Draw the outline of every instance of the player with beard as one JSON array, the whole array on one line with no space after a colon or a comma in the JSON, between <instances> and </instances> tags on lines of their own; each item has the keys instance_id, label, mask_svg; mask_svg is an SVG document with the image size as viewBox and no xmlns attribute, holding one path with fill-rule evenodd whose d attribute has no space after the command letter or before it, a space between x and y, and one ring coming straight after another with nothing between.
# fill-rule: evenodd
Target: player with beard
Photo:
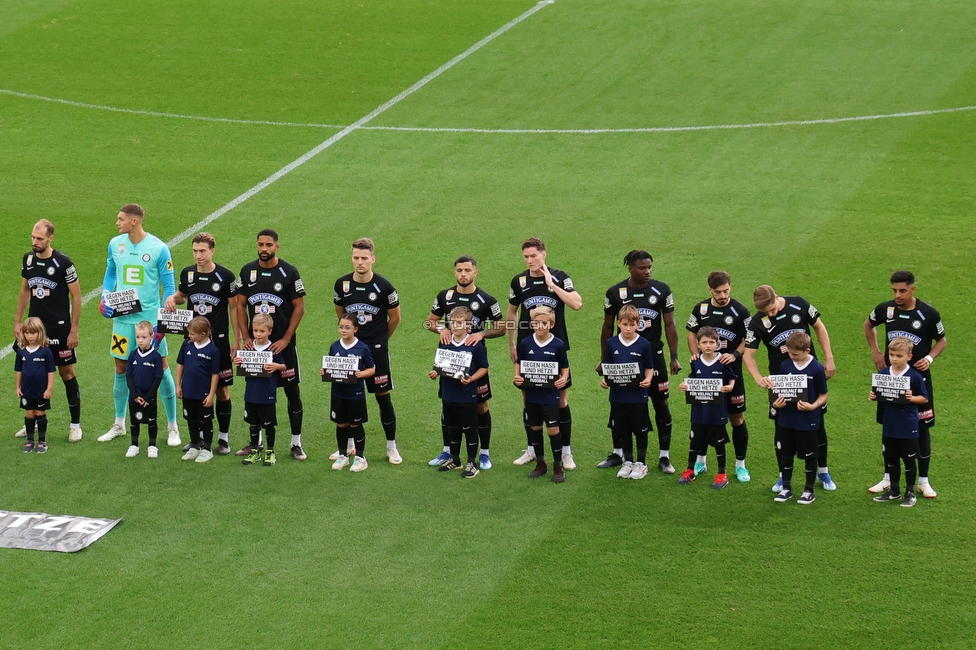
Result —
<instances>
[{"instance_id":1,"label":"player with beard","mask_svg":"<svg viewBox=\"0 0 976 650\"><path fill-rule=\"evenodd\" d=\"M506 320L507 324L511 360L515 363L518 358L518 342L530 334L530 311L536 306L546 306L553 310L555 318L551 333L564 343L566 352L571 348L565 321L565 305L578 312L582 306L582 299L568 274L560 270L549 267L546 263L547 252L544 242L537 238L529 238L521 244L523 259L528 269L515 276L511 282ZM568 401L568 389L572 384L571 373L567 382L559 392L558 427L562 444L561 467L570 470L577 468L571 450L572 415ZM524 453L513 462L518 466L537 460L542 463L544 459L537 459L533 444L534 436L530 427L525 425L527 447Z\"/></svg>"},{"instance_id":2,"label":"player with beard","mask_svg":"<svg viewBox=\"0 0 976 650\"><path fill-rule=\"evenodd\" d=\"M935 423L934 400L931 373L931 363L943 353L947 343L944 326L939 312L927 303L915 298L915 276L912 272L903 270L895 272L890 278L894 299L877 306L869 315L864 324L865 334L876 368L880 370L890 365L887 355L888 343L901 336L912 342L913 346L908 364L922 374L929 402L919 408L919 428L918 489L925 498L934 498L938 495L929 482L929 472L931 452L931 428ZM886 473L881 481L868 490L873 493L881 493L890 488L890 476ZM880 348L876 329L883 321L885 326L886 344L884 353ZM881 405L879 401L879 424L881 421Z\"/></svg>"},{"instance_id":3,"label":"player with beard","mask_svg":"<svg viewBox=\"0 0 976 650\"><path fill-rule=\"evenodd\" d=\"M249 328L251 320L258 314L267 314L273 319L273 326L270 338L273 342L268 349L274 354L281 354L286 368L280 371L277 385L283 388L286 396L291 435L291 455L296 460L302 461L308 458L302 446L303 405L300 392L300 371L296 332L305 312L305 288L297 268L277 256L280 247L278 233L270 228L259 231L257 238L258 259L245 265L236 281L240 298L236 301L238 333L237 337L245 349L253 349L253 339ZM251 443L237 452L237 456L248 456L255 450Z\"/></svg>"},{"instance_id":4,"label":"player with beard","mask_svg":"<svg viewBox=\"0 0 976 650\"><path fill-rule=\"evenodd\" d=\"M487 339L503 336L505 332L499 301L475 284L478 275L477 262L473 257L463 255L454 262L456 285L440 292L435 298L425 327L431 331L439 334L441 343L445 345L451 343L452 335L449 327L443 326L441 322L455 307L464 306L472 311L471 331L464 345L477 345ZM489 378L487 374L477 383L478 397L477 407L480 450L479 459L479 470L491 470L490 445L492 422L488 402L492 396ZM444 448L438 456L428 463L432 466L439 466L451 460L448 432L442 417L442 433Z\"/></svg>"},{"instance_id":5,"label":"player with beard","mask_svg":"<svg viewBox=\"0 0 976 650\"><path fill-rule=\"evenodd\" d=\"M229 428L232 416L232 407L229 387L233 384L233 351L239 348L236 302L238 285L236 276L228 269L213 262L215 239L210 233L200 232L192 239L192 251L195 264L186 267L181 271L176 293L165 301L165 310L174 311L177 305L188 301L188 307L195 315L207 318L211 325L211 339L219 351L220 361L220 375L216 395L216 416L218 423L218 443L216 454L225 455L230 454L229 437ZM234 339L232 343L230 336L232 331Z\"/></svg>"},{"instance_id":6,"label":"player with beard","mask_svg":"<svg viewBox=\"0 0 976 650\"><path fill-rule=\"evenodd\" d=\"M638 334L651 342L654 362L654 372L649 394L654 409L659 441L659 469L666 474L673 474L675 470L669 458L672 429L672 417L669 406L669 374L677 374L682 369L678 359L678 339L674 316L674 301L672 292L667 284L651 278L653 258L646 250L632 250L624 257L624 264L629 269L630 277L610 287L606 293L604 307L605 316L601 334L601 350L604 355L606 342L613 334L615 320L620 309L628 303L637 308L641 318L638 327ZM615 448L607 458L598 464L601 469L622 465L622 449ZM670 351L670 363L665 362L662 329Z\"/></svg>"},{"instance_id":7,"label":"player with beard","mask_svg":"<svg viewBox=\"0 0 976 650\"><path fill-rule=\"evenodd\" d=\"M835 374L836 369L828 332L817 309L801 296L778 296L770 285L762 285L754 291L754 305L757 311L750 319L747 329L743 364L758 385L765 389L772 389L772 382L759 371L755 355L761 342L767 349L769 364L769 374L779 374L783 362L790 359L786 343L791 334L799 331L809 335L811 328L824 351L823 365L826 378L830 379ZM836 490L836 486L829 473L827 462L828 442L822 418L817 432L818 458L817 478L826 490ZM771 489L777 493L782 491L782 475ZM771 403L769 418L776 420L777 410ZM816 351L811 342L810 353L816 359ZM826 403L822 408L826 413Z\"/></svg>"},{"instance_id":8,"label":"player with beard","mask_svg":"<svg viewBox=\"0 0 976 650\"><path fill-rule=\"evenodd\" d=\"M745 346L745 335L750 316L749 310L740 302L731 298L731 282L729 274L723 271L714 271L706 278L711 297L698 303L691 312L686 326L688 346L694 360L698 359L700 351L696 334L702 327L709 326L714 328L719 338L719 363L730 368L737 378L730 393L725 395L729 421L732 426L732 439L735 456L736 477L741 483L752 480L745 464L748 445L748 429L745 421L746 401L741 361ZM705 471L705 458L698 458L694 467L700 473Z\"/></svg>"},{"instance_id":9,"label":"player with beard","mask_svg":"<svg viewBox=\"0 0 976 650\"><path fill-rule=\"evenodd\" d=\"M356 316L359 324L358 338L370 347L376 370L374 375L366 381L367 391L374 394L380 410L381 421L387 440L387 456L390 464L399 465L403 461L396 445L396 414L392 403L391 392L394 387L392 376L388 345L401 319L398 294L395 288L385 277L373 272L372 268L375 262L375 244L368 238L361 238L352 243L352 260L354 271L337 279L334 286L334 307L339 317L348 312Z\"/></svg>"},{"instance_id":10,"label":"player with beard","mask_svg":"<svg viewBox=\"0 0 976 650\"><path fill-rule=\"evenodd\" d=\"M77 360L75 350L79 342L79 325L82 303L81 291L75 266L65 254L51 247L54 236L54 225L45 218L36 223L32 231L32 252L24 255L22 266L22 283L15 314L13 331L16 340L20 340L25 309L29 308L29 316L38 317L44 325L48 345L53 355L64 386L70 413L69 442L81 441L83 434L80 424L80 390L74 367ZM15 436L26 437L26 428L22 428Z\"/></svg>"}]
</instances>

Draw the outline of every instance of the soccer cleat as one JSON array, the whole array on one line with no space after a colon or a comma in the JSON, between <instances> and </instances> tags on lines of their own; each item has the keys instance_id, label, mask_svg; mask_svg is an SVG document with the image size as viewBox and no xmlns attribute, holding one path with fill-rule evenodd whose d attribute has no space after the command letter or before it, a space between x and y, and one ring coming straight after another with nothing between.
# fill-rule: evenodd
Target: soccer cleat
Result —
<instances>
[{"instance_id":1,"label":"soccer cleat","mask_svg":"<svg viewBox=\"0 0 976 650\"><path fill-rule=\"evenodd\" d=\"M46 453L48 449L48 444L44 441L39 441L37 444L35 449L37 454L42 454Z\"/></svg>"},{"instance_id":2,"label":"soccer cleat","mask_svg":"<svg viewBox=\"0 0 976 650\"><path fill-rule=\"evenodd\" d=\"M609 454L605 460L598 463L597 467L601 469L611 468L622 465L623 461L622 457L617 454L612 452L613 453Z\"/></svg>"},{"instance_id":3,"label":"soccer cleat","mask_svg":"<svg viewBox=\"0 0 976 650\"><path fill-rule=\"evenodd\" d=\"M437 471L442 472L447 472L456 469L460 469L460 464L452 459L437 468Z\"/></svg>"},{"instance_id":4,"label":"soccer cleat","mask_svg":"<svg viewBox=\"0 0 976 650\"><path fill-rule=\"evenodd\" d=\"M695 462L694 467L694 471L696 475L700 475L707 471L707 464L704 462Z\"/></svg>"},{"instance_id":5,"label":"soccer cleat","mask_svg":"<svg viewBox=\"0 0 976 650\"><path fill-rule=\"evenodd\" d=\"M894 493L889 489L872 498L874 502L886 502L900 500L903 496L899 493Z\"/></svg>"},{"instance_id":6,"label":"soccer cleat","mask_svg":"<svg viewBox=\"0 0 976 650\"><path fill-rule=\"evenodd\" d=\"M781 475L775 484L771 488L773 492L778 494L783 491L783 483Z\"/></svg>"},{"instance_id":7,"label":"soccer cleat","mask_svg":"<svg viewBox=\"0 0 976 650\"><path fill-rule=\"evenodd\" d=\"M637 462L633 466L629 478L633 480L640 480L647 476L648 472L648 468L645 463Z\"/></svg>"},{"instance_id":8,"label":"soccer cleat","mask_svg":"<svg viewBox=\"0 0 976 650\"><path fill-rule=\"evenodd\" d=\"M79 427L70 427L68 437L68 442L72 443L81 441L83 437L83 430Z\"/></svg>"},{"instance_id":9,"label":"soccer cleat","mask_svg":"<svg viewBox=\"0 0 976 650\"><path fill-rule=\"evenodd\" d=\"M264 453L263 466L274 466L276 463L276 456L274 450L266 450Z\"/></svg>"},{"instance_id":10,"label":"soccer cleat","mask_svg":"<svg viewBox=\"0 0 976 650\"><path fill-rule=\"evenodd\" d=\"M26 427L22 427L15 433L15 437L20 438L26 438L27 433L26 432Z\"/></svg>"},{"instance_id":11,"label":"soccer cleat","mask_svg":"<svg viewBox=\"0 0 976 650\"><path fill-rule=\"evenodd\" d=\"M168 446L173 447L178 447L182 445L177 423L173 422L168 424L167 429L168 433L167 442Z\"/></svg>"},{"instance_id":12,"label":"soccer cleat","mask_svg":"<svg viewBox=\"0 0 976 650\"><path fill-rule=\"evenodd\" d=\"M468 462L465 466L461 474L461 479L473 478L479 474L480 470L477 463L472 462Z\"/></svg>"},{"instance_id":13,"label":"soccer cleat","mask_svg":"<svg viewBox=\"0 0 976 650\"><path fill-rule=\"evenodd\" d=\"M216 452L216 455L222 456L229 455L231 451L228 441L218 440L218 447Z\"/></svg>"},{"instance_id":14,"label":"soccer cleat","mask_svg":"<svg viewBox=\"0 0 976 650\"><path fill-rule=\"evenodd\" d=\"M130 445L125 454L125 458L133 458L139 454L139 447L135 445Z\"/></svg>"},{"instance_id":15,"label":"soccer cleat","mask_svg":"<svg viewBox=\"0 0 976 650\"><path fill-rule=\"evenodd\" d=\"M303 461L307 459L307 456L303 449L301 445L294 445L290 447L290 452L293 459L297 461Z\"/></svg>"},{"instance_id":16,"label":"soccer cleat","mask_svg":"<svg viewBox=\"0 0 976 650\"><path fill-rule=\"evenodd\" d=\"M789 500L794 496L791 490L781 489L774 498L774 501L780 503L785 502Z\"/></svg>"},{"instance_id":17,"label":"soccer cleat","mask_svg":"<svg viewBox=\"0 0 976 650\"><path fill-rule=\"evenodd\" d=\"M681 475L678 480L679 484L683 485L694 482L695 478L695 473L693 469L685 469Z\"/></svg>"},{"instance_id":18,"label":"soccer cleat","mask_svg":"<svg viewBox=\"0 0 976 650\"><path fill-rule=\"evenodd\" d=\"M624 479L629 478L635 464L631 461L625 461L617 473L617 478L622 478Z\"/></svg>"},{"instance_id":19,"label":"soccer cleat","mask_svg":"<svg viewBox=\"0 0 976 650\"><path fill-rule=\"evenodd\" d=\"M365 458L360 456L356 456L353 461L350 468L350 472L361 472L368 468L368 464Z\"/></svg>"},{"instance_id":20,"label":"soccer cleat","mask_svg":"<svg viewBox=\"0 0 976 650\"><path fill-rule=\"evenodd\" d=\"M260 461L262 457L262 451L260 447L257 448L250 451L241 461L243 465L248 465L256 463Z\"/></svg>"},{"instance_id":21,"label":"soccer cleat","mask_svg":"<svg viewBox=\"0 0 976 650\"><path fill-rule=\"evenodd\" d=\"M529 447L523 453L520 457L513 461L513 464L520 466L525 465L531 462L536 460L536 456L535 452L533 448Z\"/></svg>"},{"instance_id":22,"label":"soccer cleat","mask_svg":"<svg viewBox=\"0 0 976 650\"><path fill-rule=\"evenodd\" d=\"M212 450L201 449L198 455L195 460L195 462L200 463L205 463L211 460L214 456Z\"/></svg>"},{"instance_id":23,"label":"soccer cleat","mask_svg":"<svg viewBox=\"0 0 976 650\"><path fill-rule=\"evenodd\" d=\"M820 481L824 489L828 491L832 491L837 489L836 485L831 478L829 473L826 472L817 474L817 480Z\"/></svg>"},{"instance_id":24,"label":"soccer cleat","mask_svg":"<svg viewBox=\"0 0 976 650\"><path fill-rule=\"evenodd\" d=\"M735 472L738 481L743 483L751 481L751 476L746 467L738 467Z\"/></svg>"},{"instance_id":25,"label":"soccer cleat","mask_svg":"<svg viewBox=\"0 0 976 650\"><path fill-rule=\"evenodd\" d=\"M545 461L537 461L535 466L533 470L528 474L528 478L533 479L539 478L544 475L548 472L548 467Z\"/></svg>"},{"instance_id":26,"label":"soccer cleat","mask_svg":"<svg viewBox=\"0 0 976 650\"><path fill-rule=\"evenodd\" d=\"M919 483L917 486L917 491L921 493L923 497L930 499L936 499L937 493L931 486L928 482L924 483Z\"/></svg>"},{"instance_id":27,"label":"soccer cleat","mask_svg":"<svg viewBox=\"0 0 976 650\"><path fill-rule=\"evenodd\" d=\"M813 492L805 490L797 500L797 503L801 505L806 505L810 504L815 501L815 496Z\"/></svg>"},{"instance_id":28,"label":"soccer cleat","mask_svg":"<svg viewBox=\"0 0 976 650\"><path fill-rule=\"evenodd\" d=\"M493 466L489 456L483 453L479 457L479 470L490 470Z\"/></svg>"},{"instance_id":29,"label":"soccer cleat","mask_svg":"<svg viewBox=\"0 0 976 650\"><path fill-rule=\"evenodd\" d=\"M158 458L158 448L155 446L149 446L147 450L147 458L154 459Z\"/></svg>"},{"instance_id":30,"label":"soccer cleat","mask_svg":"<svg viewBox=\"0 0 976 650\"><path fill-rule=\"evenodd\" d=\"M400 465L403 461L403 460L397 448L387 448L386 454L388 458L389 463L393 465Z\"/></svg>"},{"instance_id":31,"label":"soccer cleat","mask_svg":"<svg viewBox=\"0 0 976 650\"><path fill-rule=\"evenodd\" d=\"M872 486L868 488L869 493L875 494L879 494L889 489L890 487L890 482L888 478L882 478L882 480Z\"/></svg>"},{"instance_id":32,"label":"soccer cleat","mask_svg":"<svg viewBox=\"0 0 976 650\"><path fill-rule=\"evenodd\" d=\"M235 453L236 456L241 457L247 456L251 454L255 450L250 443L244 447L236 452ZM256 449L260 451L263 448L259 445Z\"/></svg>"},{"instance_id":33,"label":"soccer cleat","mask_svg":"<svg viewBox=\"0 0 976 650\"><path fill-rule=\"evenodd\" d=\"M557 484L566 482L564 469L562 465L554 465L554 468L552 478L552 482Z\"/></svg>"},{"instance_id":34,"label":"soccer cleat","mask_svg":"<svg viewBox=\"0 0 976 650\"><path fill-rule=\"evenodd\" d=\"M917 500L915 493L910 491L906 491L904 498L899 506L908 508L912 507L916 504Z\"/></svg>"},{"instance_id":35,"label":"soccer cleat","mask_svg":"<svg viewBox=\"0 0 976 650\"><path fill-rule=\"evenodd\" d=\"M567 470L575 470L577 466L571 452L563 452L561 455L561 467Z\"/></svg>"},{"instance_id":36,"label":"soccer cleat","mask_svg":"<svg viewBox=\"0 0 976 650\"><path fill-rule=\"evenodd\" d=\"M25 444L23 448L23 453L29 453L33 452L35 448L35 444L34 441L33 441L28 440Z\"/></svg>"},{"instance_id":37,"label":"soccer cleat","mask_svg":"<svg viewBox=\"0 0 976 650\"><path fill-rule=\"evenodd\" d=\"M721 489L726 487L729 483L727 474L722 473L720 474L716 474L712 484L709 486L713 489Z\"/></svg>"},{"instance_id":38,"label":"soccer cleat","mask_svg":"<svg viewBox=\"0 0 976 650\"><path fill-rule=\"evenodd\" d=\"M338 471L342 470L350 464L349 459L346 455L337 454L335 461L332 465L332 469Z\"/></svg>"},{"instance_id":39,"label":"soccer cleat","mask_svg":"<svg viewBox=\"0 0 976 650\"><path fill-rule=\"evenodd\" d=\"M185 461L192 461L196 459L200 453L200 449L192 447L180 458Z\"/></svg>"},{"instance_id":40,"label":"soccer cleat","mask_svg":"<svg viewBox=\"0 0 976 650\"><path fill-rule=\"evenodd\" d=\"M443 450L438 456L428 462L428 465L432 467L438 467L442 465L451 459L451 454Z\"/></svg>"},{"instance_id":41,"label":"soccer cleat","mask_svg":"<svg viewBox=\"0 0 976 650\"><path fill-rule=\"evenodd\" d=\"M97 438L97 442L107 442L125 434L125 430L124 427L118 424L113 424L111 428L104 434Z\"/></svg>"},{"instance_id":42,"label":"soccer cleat","mask_svg":"<svg viewBox=\"0 0 976 650\"><path fill-rule=\"evenodd\" d=\"M188 450L192 447L192 443L188 442L187 444L182 447L182 451L185 452L190 451Z\"/></svg>"},{"instance_id":43,"label":"soccer cleat","mask_svg":"<svg viewBox=\"0 0 976 650\"><path fill-rule=\"evenodd\" d=\"M665 474L670 475L676 473L676 470L668 457L661 457L658 464L660 471Z\"/></svg>"}]
</instances>

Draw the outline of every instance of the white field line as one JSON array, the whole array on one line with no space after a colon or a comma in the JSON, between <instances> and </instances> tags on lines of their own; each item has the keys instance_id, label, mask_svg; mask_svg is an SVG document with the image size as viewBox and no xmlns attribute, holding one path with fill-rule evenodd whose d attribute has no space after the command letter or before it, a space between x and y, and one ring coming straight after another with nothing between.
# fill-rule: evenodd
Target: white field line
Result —
<instances>
[{"instance_id":1,"label":"white field line","mask_svg":"<svg viewBox=\"0 0 976 650\"><path fill-rule=\"evenodd\" d=\"M321 153L419 90L444 73L497 38L552 3L556 0L541 0L536 5L490 34L421 79L411 86L350 125L343 127L340 131L273 174L179 234L166 243L171 249L200 230ZM97 286L83 296L83 305L101 295L101 286ZM8 347L0 352L0 360L12 352L12 348Z\"/></svg>"},{"instance_id":2,"label":"white field line","mask_svg":"<svg viewBox=\"0 0 976 650\"><path fill-rule=\"evenodd\" d=\"M765 128L795 126L824 125L852 122L926 116L961 112L976 111L976 105L958 107L832 118L727 124L649 127L599 128L580 129L566 128L534 129L502 128L378 126L361 125L358 130L444 133L509 134L577 134L581 135L626 133L665 133ZM23 98L68 105L75 107L129 114L235 124L328 129L339 129L348 128L341 125L258 120L245 120L128 109L36 95L0 88L0 93ZM551 4L554 0L539 5Z\"/></svg>"}]
</instances>

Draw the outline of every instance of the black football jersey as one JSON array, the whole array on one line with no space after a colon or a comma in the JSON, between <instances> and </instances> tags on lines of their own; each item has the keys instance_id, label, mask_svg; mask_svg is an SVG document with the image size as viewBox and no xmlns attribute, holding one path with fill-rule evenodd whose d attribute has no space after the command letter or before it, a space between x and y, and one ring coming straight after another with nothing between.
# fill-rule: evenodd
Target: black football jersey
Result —
<instances>
[{"instance_id":1,"label":"black football jersey","mask_svg":"<svg viewBox=\"0 0 976 650\"><path fill-rule=\"evenodd\" d=\"M783 361L789 359L786 341L793 332L801 331L810 334L811 328L820 318L820 312L801 296L784 296L785 307L772 319L763 312L757 312L751 318L747 327L746 340L746 348L758 349L760 343L764 343L768 350L770 374L778 374ZM816 358L816 352L813 342L811 342L811 354Z\"/></svg>"},{"instance_id":2,"label":"black football jersey","mask_svg":"<svg viewBox=\"0 0 976 650\"><path fill-rule=\"evenodd\" d=\"M440 292L435 299L431 308L431 313L440 318L446 318L452 309L458 306L465 306L472 310L473 315L471 328L471 332L483 332L487 323L493 323L502 319L502 314L499 302L493 297L479 288L472 294L462 294L454 287Z\"/></svg>"},{"instance_id":3,"label":"black football jersey","mask_svg":"<svg viewBox=\"0 0 976 650\"><path fill-rule=\"evenodd\" d=\"M50 337L52 330L70 328L71 321L69 284L79 282L75 267L69 258L61 252L54 249L51 256L45 259L40 259L33 253L25 254L22 264L22 277L26 280L30 293L29 316L38 317L44 324Z\"/></svg>"},{"instance_id":4,"label":"black football jersey","mask_svg":"<svg viewBox=\"0 0 976 650\"><path fill-rule=\"evenodd\" d=\"M530 309L539 306L547 306L554 309L556 320L551 332L564 343L566 351L571 349L565 321L565 305L547 285L543 276L534 277L526 270L512 278L509 295L509 304L520 308L517 340L533 334L530 325ZM573 282L567 273L560 270L548 267L554 282L566 292L576 292Z\"/></svg>"},{"instance_id":5,"label":"black football jersey","mask_svg":"<svg viewBox=\"0 0 976 650\"><path fill-rule=\"evenodd\" d=\"M901 310L893 300L880 304L869 314L869 320L874 327L885 324L885 350L887 359L887 345L894 339L900 337L908 338L914 345L910 365L929 354L934 343L945 337L944 326L939 312L929 304L917 299L914 310Z\"/></svg>"},{"instance_id":6,"label":"black football jersey","mask_svg":"<svg viewBox=\"0 0 976 650\"><path fill-rule=\"evenodd\" d=\"M179 277L178 291L187 297L187 308L193 311L195 316L203 316L210 320L213 340L228 341L229 331L229 320L228 311L230 300L238 294L238 279L229 269L217 264L212 272L205 273L199 272L194 264L183 269Z\"/></svg>"},{"instance_id":7,"label":"black football jersey","mask_svg":"<svg viewBox=\"0 0 976 650\"><path fill-rule=\"evenodd\" d=\"M355 282L351 273L338 278L334 287L334 303L357 316L359 327L357 338L372 346L388 344L388 311L399 306L399 299L397 291L385 277L375 273L370 281L366 283Z\"/></svg>"},{"instance_id":8,"label":"black football jersey","mask_svg":"<svg viewBox=\"0 0 976 650\"><path fill-rule=\"evenodd\" d=\"M717 307L712 304L711 299L706 299L695 306L690 315L685 328L691 332L696 333L703 327L708 326L712 327L717 331L720 341L719 353L734 352L745 339L746 331L750 318L750 312L743 304L734 299L730 299L729 304L723 307Z\"/></svg>"},{"instance_id":9,"label":"black football jersey","mask_svg":"<svg viewBox=\"0 0 976 650\"><path fill-rule=\"evenodd\" d=\"M630 304L637 308L641 318L638 324L638 334L650 341L655 350L662 348L663 314L674 312L674 301L672 291L666 283L651 279L645 288L635 289L629 286L629 281L625 280L610 287L607 291L604 303L604 311L615 318L624 304Z\"/></svg>"},{"instance_id":10,"label":"black football jersey","mask_svg":"<svg viewBox=\"0 0 976 650\"><path fill-rule=\"evenodd\" d=\"M306 296L304 286L297 268L279 258L276 267L266 269L261 267L258 260L252 261L244 266L237 281L238 285L237 290L238 294L244 297L249 320L256 314L263 313L270 315L273 320L273 328L270 340L274 342L282 338L287 331L294 308L292 300ZM291 341L297 344L297 336Z\"/></svg>"}]
</instances>

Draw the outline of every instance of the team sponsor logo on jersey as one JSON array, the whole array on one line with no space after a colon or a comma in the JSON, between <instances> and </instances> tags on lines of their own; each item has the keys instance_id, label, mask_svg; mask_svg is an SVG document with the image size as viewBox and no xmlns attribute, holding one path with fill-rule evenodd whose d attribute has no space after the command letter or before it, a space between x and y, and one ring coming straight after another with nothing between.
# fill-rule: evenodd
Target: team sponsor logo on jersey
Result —
<instances>
[{"instance_id":1,"label":"team sponsor logo on jersey","mask_svg":"<svg viewBox=\"0 0 976 650\"><path fill-rule=\"evenodd\" d=\"M689 317L688 321L687 322L687 326L690 328L696 328L698 325L698 321L693 312Z\"/></svg>"},{"instance_id":2,"label":"team sponsor logo on jersey","mask_svg":"<svg viewBox=\"0 0 976 650\"><path fill-rule=\"evenodd\" d=\"M942 321L941 320L937 323L936 327L937 333L941 335L942 334L944 334L944 326Z\"/></svg>"},{"instance_id":3,"label":"team sponsor logo on jersey","mask_svg":"<svg viewBox=\"0 0 976 650\"><path fill-rule=\"evenodd\" d=\"M749 329L747 329L746 338L746 343L749 344L753 343L756 339L755 335L753 331Z\"/></svg>"},{"instance_id":4,"label":"team sponsor logo on jersey","mask_svg":"<svg viewBox=\"0 0 976 650\"><path fill-rule=\"evenodd\" d=\"M914 345L919 345L922 341L921 337L917 336L917 335L910 332L904 331L891 331L887 333L887 339L889 342L897 338L901 337L909 339Z\"/></svg>"},{"instance_id":5,"label":"team sponsor logo on jersey","mask_svg":"<svg viewBox=\"0 0 976 650\"><path fill-rule=\"evenodd\" d=\"M431 311L433 312L438 310L439 306L438 300L435 298L432 304Z\"/></svg>"},{"instance_id":6,"label":"team sponsor logo on jersey","mask_svg":"<svg viewBox=\"0 0 976 650\"><path fill-rule=\"evenodd\" d=\"M666 308L672 308L674 307L674 303L673 294L669 294L666 298L665 303Z\"/></svg>"},{"instance_id":7,"label":"team sponsor logo on jersey","mask_svg":"<svg viewBox=\"0 0 976 650\"><path fill-rule=\"evenodd\" d=\"M273 290L276 292L280 292L284 286L280 283L276 282L273 286Z\"/></svg>"},{"instance_id":8,"label":"team sponsor logo on jersey","mask_svg":"<svg viewBox=\"0 0 976 650\"><path fill-rule=\"evenodd\" d=\"M887 306L886 318L890 320L894 318L895 311L895 307L891 306L889 306L888 308Z\"/></svg>"},{"instance_id":9,"label":"team sponsor logo on jersey","mask_svg":"<svg viewBox=\"0 0 976 650\"><path fill-rule=\"evenodd\" d=\"M813 320L817 318L817 313L818 313L815 307L811 304L808 308L808 314L811 320Z\"/></svg>"},{"instance_id":10,"label":"team sponsor logo on jersey","mask_svg":"<svg viewBox=\"0 0 976 650\"><path fill-rule=\"evenodd\" d=\"M123 265L123 283L127 285L142 286L144 283L144 274L145 270L142 266L132 265Z\"/></svg>"},{"instance_id":11,"label":"team sponsor logo on jersey","mask_svg":"<svg viewBox=\"0 0 976 650\"><path fill-rule=\"evenodd\" d=\"M795 324L799 324L801 320L800 316L796 314L794 314L791 318L791 322Z\"/></svg>"},{"instance_id":12,"label":"team sponsor logo on jersey","mask_svg":"<svg viewBox=\"0 0 976 650\"><path fill-rule=\"evenodd\" d=\"M388 304L391 305L398 303L398 293L397 291L393 291L388 297Z\"/></svg>"},{"instance_id":13,"label":"team sponsor logo on jersey","mask_svg":"<svg viewBox=\"0 0 976 650\"><path fill-rule=\"evenodd\" d=\"M304 291L304 285L302 279L297 279L294 284L295 292L300 294L305 292Z\"/></svg>"},{"instance_id":14,"label":"team sponsor logo on jersey","mask_svg":"<svg viewBox=\"0 0 976 650\"><path fill-rule=\"evenodd\" d=\"M770 346L783 346L790 335L796 332L802 332L802 329L791 329L781 333L772 339L769 343Z\"/></svg>"},{"instance_id":15,"label":"team sponsor logo on jersey","mask_svg":"<svg viewBox=\"0 0 976 650\"><path fill-rule=\"evenodd\" d=\"M916 330L921 329L922 325L921 321L917 320L914 320L911 324L912 328Z\"/></svg>"},{"instance_id":16,"label":"team sponsor logo on jersey","mask_svg":"<svg viewBox=\"0 0 976 650\"><path fill-rule=\"evenodd\" d=\"M566 277L563 281L563 286L564 290L572 292L574 289L574 284L570 277Z\"/></svg>"},{"instance_id":17,"label":"team sponsor logo on jersey","mask_svg":"<svg viewBox=\"0 0 976 650\"><path fill-rule=\"evenodd\" d=\"M259 292L249 297L248 301L251 305L255 305L258 303L271 303L277 306L281 306L284 303L283 298L275 294L266 292Z\"/></svg>"},{"instance_id":18,"label":"team sponsor logo on jersey","mask_svg":"<svg viewBox=\"0 0 976 650\"><path fill-rule=\"evenodd\" d=\"M236 292L242 287L242 283L239 278L235 278L231 283L229 288L231 292Z\"/></svg>"},{"instance_id":19,"label":"team sponsor logo on jersey","mask_svg":"<svg viewBox=\"0 0 976 650\"><path fill-rule=\"evenodd\" d=\"M523 303L523 307L528 310L529 310L537 306L547 306L556 309L559 303L558 300L549 296L534 296L526 299Z\"/></svg>"},{"instance_id":20,"label":"team sponsor logo on jersey","mask_svg":"<svg viewBox=\"0 0 976 650\"><path fill-rule=\"evenodd\" d=\"M58 286L57 282L48 279L43 277L35 277L28 280L28 285L33 289L40 287L53 290Z\"/></svg>"},{"instance_id":21,"label":"team sponsor logo on jersey","mask_svg":"<svg viewBox=\"0 0 976 650\"><path fill-rule=\"evenodd\" d=\"M652 321L658 318L661 313L656 310L645 308L639 308L638 311L640 316L645 320Z\"/></svg>"},{"instance_id":22,"label":"team sponsor logo on jersey","mask_svg":"<svg viewBox=\"0 0 976 650\"><path fill-rule=\"evenodd\" d=\"M723 328L716 328L716 331L723 343L723 348L725 341L734 341L736 338L736 334L730 331Z\"/></svg>"},{"instance_id":23,"label":"team sponsor logo on jersey","mask_svg":"<svg viewBox=\"0 0 976 650\"><path fill-rule=\"evenodd\" d=\"M189 299L191 303L199 303L201 302L216 306L218 306L221 302L219 298L209 294L201 293L197 293L189 295Z\"/></svg>"},{"instance_id":24,"label":"team sponsor logo on jersey","mask_svg":"<svg viewBox=\"0 0 976 650\"><path fill-rule=\"evenodd\" d=\"M167 259L166 270L170 271L174 271L174 266L172 260L172 259L168 260Z\"/></svg>"},{"instance_id":25,"label":"team sponsor logo on jersey","mask_svg":"<svg viewBox=\"0 0 976 650\"><path fill-rule=\"evenodd\" d=\"M919 419L923 421L930 420L934 418L934 408L929 408L924 410L919 411Z\"/></svg>"}]
</instances>

